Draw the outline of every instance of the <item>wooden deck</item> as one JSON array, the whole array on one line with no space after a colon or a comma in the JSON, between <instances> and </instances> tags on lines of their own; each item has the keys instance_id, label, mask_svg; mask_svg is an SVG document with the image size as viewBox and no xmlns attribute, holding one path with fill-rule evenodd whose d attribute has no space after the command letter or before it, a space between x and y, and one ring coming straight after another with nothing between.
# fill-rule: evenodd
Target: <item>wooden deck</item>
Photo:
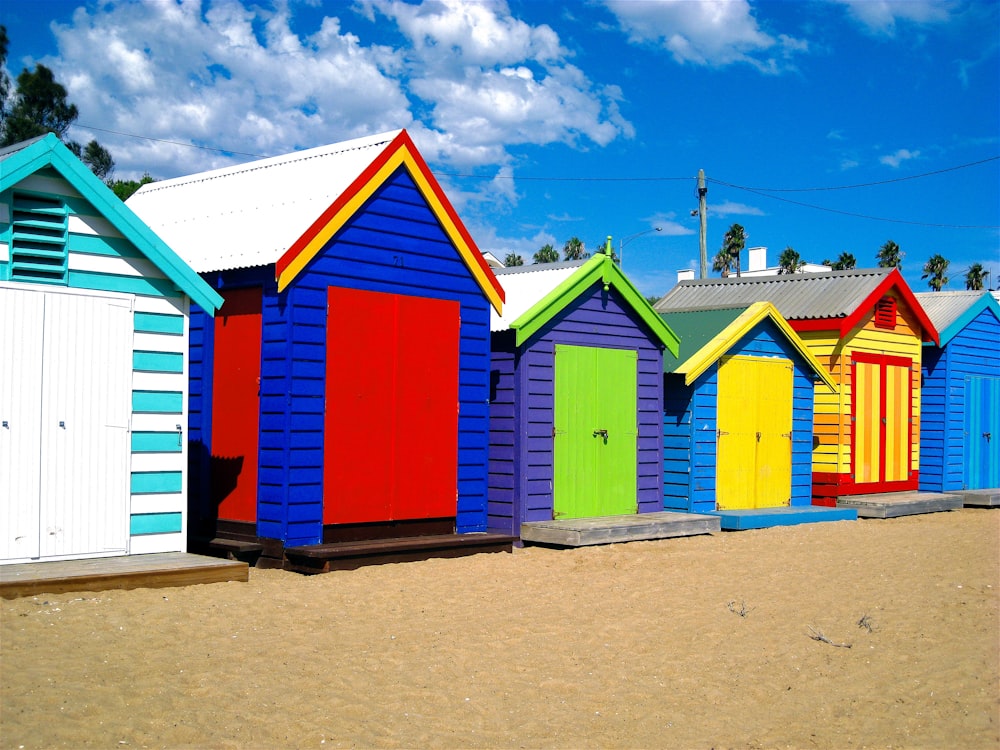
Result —
<instances>
[{"instance_id":1,"label":"wooden deck","mask_svg":"<svg viewBox=\"0 0 1000 750\"><path fill-rule=\"evenodd\" d=\"M521 541L565 547L575 547L635 541L653 540L712 533L720 531L720 519L716 515L670 512L655 512L639 514L593 518L567 519L521 523Z\"/></svg>"},{"instance_id":2,"label":"wooden deck","mask_svg":"<svg viewBox=\"0 0 1000 750\"><path fill-rule=\"evenodd\" d=\"M837 508L855 508L859 517L883 519L911 515L954 510L963 508L963 498L956 494L913 492L883 493L864 495L838 496L837 501Z\"/></svg>"},{"instance_id":3,"label":"wooden deck","mask_svg":"<svg viewBox=\"0 0 1000 750\"><path fill-rule=\"evenodd\" d=\"M965 507L1000 507L1000 488L993 489L971 490L958 491L953 493L961 497Z\"/></svg>"},{"instance_id":4,"label":"wooden deck","mask_svg":"<svg viewBox=\"0 0 1000 750\"><path fill-rule=\"evenodd\" d=\"M508 535L493 533L462 533L412 536L408 537L337 542L284 548L284 569L307 574L330 572L334 570L349 570L368 565L396 562L408 562L436 558L457 557L481 553L511 552L515 538Z\"/></svg>"},{"instance_id":5,"label":"wooden deck","mask_svg":"<svg viewBox=\"0 0 1000 750\"><path fill-rule=\"evenodd\" d=\"M0 566L0 597L9 599L48 593L52 594L76 591L98 591L120 589L176 587L205 583L232 581L247 582L250 576L247 563L178 552L4 565Z\"/></svg>"},{"instance_id":6,"label":"wooden deck","mask_svg":"<svg viewBox=\"0 0 1000 750\"><path fill-rule=\"evenodd\" d=\"M714 511L720 517L722 530L745 530L823 522L844 521L855 521L859 513L853 508L835 508L815 506L786 507L739 510Z\"/></svg>"}]
</instances>

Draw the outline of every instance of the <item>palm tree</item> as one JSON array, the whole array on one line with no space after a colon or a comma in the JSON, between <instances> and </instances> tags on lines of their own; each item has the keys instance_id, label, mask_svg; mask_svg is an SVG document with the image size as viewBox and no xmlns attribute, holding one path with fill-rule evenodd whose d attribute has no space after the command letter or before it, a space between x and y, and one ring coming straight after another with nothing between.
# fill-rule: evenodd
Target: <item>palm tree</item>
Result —
<instances>
[{"instance_id":1,"label":"palm tree","mask_svg":"<svg viewBox=\"0 0 1000 750\"><path fill-rule=\"evenodd\" d=\"M978 291L983 289L986 279L991 273L983 268L983 264L977 262L970 266L965 275L966 290L974 290Z\"/></svg>"},{"instance_id":2,"label":"palm tree","mask_svg":"<svg viewBox=\"0 0 1000 750\"><path fill-rule=\"evenodd\" d=\"M734 223L724 235L722 247L713 260L713 270L720 271L723 277L728 277L731 269L735 267L737 276L740 276L740 254L744 248L747 237L745 230L741 225Z\"/></svg>"},{"instance_id":3,"label":"palm tree","mask_svg":"<svg viewBox=\"0 0 1000 750\"><path fill-rule=\"evenodd\" d=\"M837 260L831 263L824 262L824 265L830 265L832 270L848 270L856 268L856 258L850 253L845 251L841 253Z\"/></svg>"},{"instance_id":4,"label":"palm tree","mask_svg":"<svg viewBox=\"0 0 1000 750\"><path fill-rule=\"evenodd\" d=\"M944 275L950 263L949 261L939 254L935 254L924 264L922 278L923 279L929 278L928 285L934 291L941 291L942 287L948 284L949 278Z\"/></svg>"},{"instance_id":5,"label":"palm tree","mask_svg":"<svg viewBox=\"0 0 1000 750\"><path fill-rule=\"evenodd\" d=\"M564 260L578 260L587 258L589 255L585 250L585 245L578 237L574 236L565 243L563 248Z\"/></svg>"},{"instance_id":6,"label":"palm tree","mask_svg":"<svg viewBox=\"0 0 1000 750\"><path fill-rule=\"evenodd\" d=\"M535 263L551 263L556 262L560 259L558 253L551 244L546 244L534 254L533 259Z\"/></svg>"},{"instance_id":7,"label":"palm tree","mask_svg":"<svg viewBox=\"0 0 1000 750\"><path fill-rule=\"evenodd\" d=\"M891 240L887 240L878 251L877 256L877 265L881 268L890 268L894 267L902 270L902 259L905 254L900 249L897 243Z\"/></svg>"},{"instance_id":8,"label":"palm tree","mask_svg":"<svg viewBox=\"0 0 1000 750\"><path fill-rule=\"evenodd\" d=\"M524 263L523 257L514 252L509 252L504 259L504 266L509 267L522 266Z\"/></svg>"},{"instance_id":9,"label":"palm tree","mask_svg":"<svg viewBox=\"0 0 1000 750\"><path fill-rule=\"evenodd\" d=\"M791 246L787 246L779 257L779 274L793 274L800 270L805 265L805 261L802 261L798 252L794 250Z\"/></svg>"}]
</instances>

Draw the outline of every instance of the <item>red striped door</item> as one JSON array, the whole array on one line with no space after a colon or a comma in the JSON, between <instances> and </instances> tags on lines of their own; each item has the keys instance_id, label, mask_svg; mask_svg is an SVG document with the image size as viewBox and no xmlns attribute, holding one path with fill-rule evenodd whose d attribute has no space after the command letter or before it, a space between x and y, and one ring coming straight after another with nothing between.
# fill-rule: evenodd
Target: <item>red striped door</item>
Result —
<instances>
[{"instance_id":1,"label":"red striped door","mask_svg":"<svg viewBox=\"0 0 1000 750\"><path fill-rule=\"evenodd\" d=\"M220 519L255 522L257 517L258 448L259 434L259 392L261 365L262 317L262 288L256 287L224 292L225 303L215 318L211 449L211 472L212 494Z\"/></svg>"},{"instance_id":2,"label":"red striped door","mask_svg":"<svg viewBox=\"0 0 1000 750\"><path fill-rule=\"evenodd\" d=\"M455 517L457 508L459 303L451 301L330 287L328 293L325 439L324 443L324 524L330 524Z\"/></svg>"}]
</instances>

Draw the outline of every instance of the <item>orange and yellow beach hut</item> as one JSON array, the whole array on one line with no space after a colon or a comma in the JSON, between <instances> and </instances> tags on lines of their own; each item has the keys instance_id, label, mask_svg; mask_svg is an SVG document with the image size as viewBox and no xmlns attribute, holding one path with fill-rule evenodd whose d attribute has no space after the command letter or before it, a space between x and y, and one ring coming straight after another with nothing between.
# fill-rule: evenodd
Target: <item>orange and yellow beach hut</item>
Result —
<instances>
[{"instance_id":1,"label":"orange and yellow beach hut","mask_svg":"<svg viewBox=\"0 0 1000 750\"><path fill-rule=\"evenodd\" d=\"M772 302L833 379L835 388L818 382L814 394L814 430L812 460L813 504L835 506L839 496L918 490L919 478L919 438L922 341L938 341L938 333L897 269L860 269L845 271L746 278L721 278L681 282L654 306L660 312L695 306Z\"/></svg>"}]
</instances>

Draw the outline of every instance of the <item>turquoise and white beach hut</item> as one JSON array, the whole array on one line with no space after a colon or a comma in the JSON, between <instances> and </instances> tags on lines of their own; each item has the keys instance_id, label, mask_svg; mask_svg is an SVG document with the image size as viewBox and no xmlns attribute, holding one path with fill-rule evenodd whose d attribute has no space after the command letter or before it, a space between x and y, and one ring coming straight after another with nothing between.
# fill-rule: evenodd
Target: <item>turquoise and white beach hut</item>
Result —
<instances>
[{"instance_id":1,"label":"turquoise and white beach hut","mask_svg":"<svg viewBox=\"0 0 1000 750\"><path fill-rule=\"evenodd\" d=\"M191 301L213 313L223 301L52 134L0 150L0 563L76 559L186 550L186 449L188 345L188 314Z\"/></svg>"}]
</instances>

